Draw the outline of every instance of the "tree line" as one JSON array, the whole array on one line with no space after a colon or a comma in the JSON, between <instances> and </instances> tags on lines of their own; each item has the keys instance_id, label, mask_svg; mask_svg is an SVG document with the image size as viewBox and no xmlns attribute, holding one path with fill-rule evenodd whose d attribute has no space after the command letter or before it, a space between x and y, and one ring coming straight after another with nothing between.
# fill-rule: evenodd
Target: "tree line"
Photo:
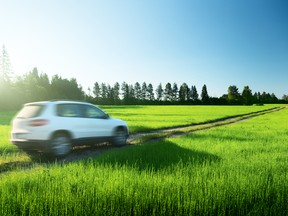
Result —
<instances>
[{"instance_id":1,"label":"tree line","mask_svg":"<svg viewBox=\"0 0 288 216\"><path fill-rule=\"evenodd\" d=\"M141 83L137 82L134 85L124 82L120 85L117 81L113 86L109 84L95 82L92 93L86 95L86 99L97 104L120 104L143 105L148 104L152 105L155 104L162 105L160 104L171 105L246 105L272 103L284 103L284 100L279 100L272 92L272 94L265 92L255 92L254 95L248 85L244 87L241 93L235 84L230 86L229 85L227 93L218 98L216 97L210 97L208 93L207 86L204 84L199 93L195 85L188 86L184 81L179 87L177 83L172 84L169 82L163 86L161 82L155 89L151 83L147 84L146 82Z\"/></svg>"},{"instance_id":2,"label":"tree line","mask_svg":"<svg viewBox=\"0 0 288 216\"><path fill-rule=\"evenodd\" d=\"M39 73L36 68L22 76L13 79L7 74L0 73L0 110L10 110L17 109L23 104L29 102L36 101L57 99L82 100L101 105L195 105L245 105L272 103L280 103L287 102L288 98L283 97L280 101L273 93L259 92L253 93L249 86L244 86L243 90L240 92L237 86L233 85L228 87L227 93L218 98L209 96L207 87L205 83L199 92L194 84L189 87L187 83L182 83L180 86L176 83L167 83L163 86L161 82L156 88L150 83L141 83L129 84L125 82L121 84L117 82L113 85L105 83L100 83L96 81L92 89L88 88L87 94L75 78L67 79L55 74L50 80L46 73Z\"/></svg>"},{"instance_id":3,"label":"tree line","mask_svg":"<svg viewBox=\"0 0 288 216\"><path fill-rule=\"evenodd\" d=\"M33 101L57 99L79 100L83 100L102 105L117 105L121 104L126 105L154 105L165 105L200 104L223 105L245 105L271 103L287 103L288 99L288 95L283 96L282 100L279 100L273 93L259 92L252 94L252 90L247 86L244 87L242 92L234 85L228 87L227 93L218 98L209 96L205 83L200 91L198 91L195 85L188 86L188 83L182 83L179 87L177 83L168 82L163 86L161 82L156 88L150 83L145 82L141 83L129 84L125 82L121 83L116 82L114 85L103 83L95 82L93 88L88 87L88 94L84 91L75 78L67 79L55 74L50 81L46 73L40 74L36 68L22 76L17 77L13 76L9 57L4 44L0 56L0 110L5 110L18 109L22 104Z\"/></svg>"}]
</instances>

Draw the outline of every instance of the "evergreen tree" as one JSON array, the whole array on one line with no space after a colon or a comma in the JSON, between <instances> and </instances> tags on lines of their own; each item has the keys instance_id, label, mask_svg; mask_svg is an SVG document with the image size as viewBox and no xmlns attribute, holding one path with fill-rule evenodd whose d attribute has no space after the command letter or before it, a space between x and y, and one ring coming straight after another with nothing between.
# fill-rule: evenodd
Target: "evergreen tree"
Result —
<instances>
[{"instance_id":1,"label":"evergreen tree","mask_svg":"<svg viewBox=\"0 0 288 216\"><path fill-rule=\"evenodd\" d=\"M95 97L96 100L99 100L100 98L101 93L101 89L97 81L96 83L95 81L93 89L93 93Z\"/></svg>"},{"instance_id":2,"label":"evergreen tree","mask_svg":"<svg viewBox=\"0 0 288 216\"><path fill-rule=\"evenodd\" d=\"M129 102L128 100L129 104L135 104L135 91L133 85L128 85L129 93Z\"/></svg>"},{"instance_id":3,"label":"evergreen tree","mask_svg":"<svg viewBox=\"0 0 288 216\"><path fill-rule=\"evenodd\" d=\"M201 95L201 101L205 104L207 104L209 101L209 97L206 84L204 84L202 88Z\"/></svg>"},{"instance_id":4,"label":"evergreen tree","mask_svg":"<svg viewBox=\"0 0 288 216\"><path fill-rule=\"evenodd\" d=\"M198 101L199 97L199 95L197 91L196 86L193 86L192 84L190 92L190 98L193 99L191 100L195 102Z\"/></svg>"},{"instance_id":5,"label":"evergreen tree","mask_svg":"<svg viewBox=\"0 0 288 216\"><path fill-rule=\"evenodd\" d=\"M10 60L8 53L4 45L3 45L1 54L0 55L0 84L3 84L5 82L11 82L13 72L12 71Z\"/></svg>"},{"instance_id":6,"label":"evergreen tree","mask_svg":"<svg viewBox=\"0 0 288 216\"><path fill-rule=\"evenodd\" d=\"M176 102L178 99L178 88L177 83L174 82L173 84L172 91L172 101Z\"/></svg>"},{"instance_id":7,"label":"evergreen tree","mask_svg":"<svg viewBox=\"0 0 288 216\"><path fill-rule=\"evenodd\" d=\"M113 87L113 99L114 103L118 104L120 101L120 84L117 82L116 82Z\"/></svg>"},{"instance_id":8,"label":"evergreen tree","mask_svg":"<svg viewBox=\"0 0 288 216\"><path fill-rule=\"evenodd\" d=\"M124 104L128 104L129 102L129 93L130 95L129 89L129 85L125 82L124 81L121 85L121 88L123 100Z\"/></svg>"},{"instance_id":9,"label":"evergreen tree","mask_svg":"<svg viewBox=\"0 0 288 216\"><path fill-rule=\"evenodd\" d=\"M147 96L149 101L154 101L155 100L153 86L151 83L149 83L147 89L147 94L148 92Z\"/></svg>"},{"instance_id":10,"label":"evergreen tree","mask_svg":"<svg viewBox=\"0 0 288 216\"><path fill-rule=\"evenodd\" d=\"M284 94L282 97L282 101L283 100L287 102L288 100L288 95Z\"/></svg>"},{"instance_id":11,"label":"evergreen tree","mask_svg":"<svg viewBox=\"0 0 288 216\"><path fill-rule=\"evenodd\" d=\"M185 83L184 83L180 86L179 93L179 99L181 102L188 101L190 99L189 92L190 90L187 84Z\"/></svg>"},{"instance_id":12,"label":"evergreen tree","mask_svg":"<svg viewBox=\"0 0 288 216\"><path fill-rule=\"evenodd\" d=\"M147 98L147 86L146 82L143 82L141 90L141 98L142 100L146 100Z\"/></svg>"},{"instance_id":13,"label":"evergreen tree","mask_svg":"<svg viewBox=\"0 0 288 216\"><path fill-rule=\"evenodd\" d=\"M159 101L161 101L163 97L163 91L162 84L160 83L157 88L156 91L156 99Z\"/></svg>"},{"instance_id":14,"label":"evergreen tree","mask_svg":"<svg viewBox=\"0 0 288 216\"><path fill-rule=\"evenodd\" d=\"M105 100L108 98L108 89L105 83L101 83L101 97L104 101Z\"/></svg>"},{"instance_id":15,"label":"evergreen tree","mask_svg":"<svg viewBox=\"0 0 288 216\"><path fill-rule=\"evenodd\" d=\"M138 99L138 101L142 99L142 94L141 87L139 83L140 82L136 82L134 86L135 97L137 101Z\"/></svg>"},{"instance_id":16,"label":"evergreen tree","mask_svg":"<svg viewBox=\"0 0 288 216\"><path fill-rule=\"evenodd\" d=\"M173 94L172 93L172 87L170 83L168 82L165 87L164 94L164 100L167 101L172 101Z\"/></svg>"},{"instance_id":17,"label":"evergreen tree","mask_svg":"<svg viewBox=\"0 0 288 216\"><path fill-rule=\"evenodd\" d=\"M107 88L107 97L105 101L105 104L113 104L114 102L114 93L113 89L110 84L106 84Z\"/></svg>"},{"instance_id":18,"label":"evergreen tree","mask_svg":"<svg viewBox=\"0 0 288 216\"><path fill-rule=\"evenodd\" d=\"M277 103L278 101L278 99L274 93L272 93L271 96L272 103Z\"/></svg>"}]
</instances>

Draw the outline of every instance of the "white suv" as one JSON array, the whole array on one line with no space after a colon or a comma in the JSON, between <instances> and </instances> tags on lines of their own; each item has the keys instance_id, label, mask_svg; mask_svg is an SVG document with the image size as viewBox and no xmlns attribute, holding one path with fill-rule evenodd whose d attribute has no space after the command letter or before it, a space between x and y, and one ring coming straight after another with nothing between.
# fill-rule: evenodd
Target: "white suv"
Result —
<instances>
[{"instance_id":1,"label":"white suv","mask_svg":"<svg viewBox=\"0 0 288 216\"><path fill-rule=\"evenodd\" d=\"M54 156L65 156L70 152L73 146L82 145L93 144L97 142L109 141L118 146L125 145L129 133L127 124L121 120L112 118L98 107L90 103L71 101L43 101L41 102L37 102L25 104L19 113L15 117L12 122L11 142L23 150L28 152L41 151Z\"/></svg>"}]
</instances>

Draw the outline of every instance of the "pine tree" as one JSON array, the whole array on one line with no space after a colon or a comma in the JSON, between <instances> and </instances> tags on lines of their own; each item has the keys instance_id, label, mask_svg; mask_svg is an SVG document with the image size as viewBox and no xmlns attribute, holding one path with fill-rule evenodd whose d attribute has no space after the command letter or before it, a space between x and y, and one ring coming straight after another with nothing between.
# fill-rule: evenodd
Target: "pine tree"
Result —
<instances>
[{"instance_id":1,"label":"pine tree","mask_svg":"<svg viewBox=\"0 0 288 216\"><path fill-rule=\"evenodd\" d=\"M139 83L140 82L136 82L134 86L135 96L136 100L141 100L142 97L141 86Z\"/></svg>"},{"instance_id":2,"label":"pine tree","mask_svg":"<svg viewBox=\"0 0 288 216\"><path fill-rule=\"evenodd\" d=\"M197 91L196 86L193 86L192 84L190 92L190 97L194 102L198 100L199 99L199 95Z\"/></svg>"},{"instance_id":3,"label":"pine tree","mask_svg":"<svg viewBox=\"0 0 288 216\"><path fill-rule=\"evenodd\" d=\"M147 89L147 94L148 100L153 101L155 100L153 86L151 83L149 83Z\"/></svg>"},{"instance_id":4,"label":"pine tree","mask_svg":"<svg viewBox=\"0 0 288 216\"><path fill-rule=\"evenodd\" d=\"M124 104L128 104L129 102L130 95L129 86L126 82L123 82L121 85L122 96L123 98Z\"/></svg>"},{"instance_id":5,"label":"pine tree","mask_svg":"<svg viewBox=\"0 0 288 216\"><path fill-rule=\"evenodd\" d=\"M164 100L167 101L171 101L173 96L172 93L172 87L170 83L168 82L165 87L164 94Z\"/></svg>"},{"instance_id":6,"label":"pine tree","mask_svg":"<svg viewBox=\"0 0 288 216\"><path fill-rule=\"evenodd\" d=\"M172 101L176 102L178 99L178 88L177 83L174 82L172 90Z\"/></svg>"},{"instance_id":7,"label":"pine tree","mask_svg":"<svg viewBox=\"0 0 288 216\"><path fill-rule=\"evenodd\" d=\"M101 83L101 95L102 99L106 100L108 97L108 89L106 84L105 83Z\"/></svg>"},{"instance_id":8,"label":"pine tree","mask_svg":"<svg viewBox=\"0 0 288 216\"><path fill-rule=\"evenodd\" d=\"M188 101L190 99L189 92L190 91L188 85L185 83L184 83L180 86L179 93L179 100L183 102L186 101Z\"/></svg>"},{"instance_id":9,"label":"pine tree","mask_svg":"<svg viewBox=\"0 0 288 216\"><path fill-rule=\"evenodd\" d=\"M163 97L163 91L162 84L160 83L157 88L156 91L156 99L159 101L161 101Z\"/></svg>"},{"instance_id":10,"label":"pine tree","mask_svg":"<svg viewBox=\"0 0 288 216\"><path fill-rule=\"evenodd\" d=\"M141 98L142 100L146 100L147 98L147 86L146 82L144 82L142 83L141 94Z\"/></svg>"},{"instance_id":11,"label":"pine tree","mask_svg":"<svg viewBox=\"0 0 288 216\"><path fill-rule=\"evenodd\" d=\"M117 82L116 82L113 87L113 97L114 103L118 103L120 100L120 84Z\"/></svg>"},{"instance_id":12,"label":"pine tree","mask_svg":"<svg viewBox=\"0 0 288 216\"><path fill-rule=\"evenodd\" d=\"M99 85L97 81L96 83L95 81L93 89L93 93L95 97L96 101L97 100L99 99L101 94L101 90Z\"/></svg>"},{"instance_id":13,"label":"pine tree","mask_svg":"<svg viewBox=\"0 0 288 216\"><path fill-rule=\"evenodd\" d=\"M202 88L201 95L201 99L204 104L209 102L209 97L206 84L204 84Z\"/></svg>"},{"instance_id":14,"label":"pine tree","mask_svg":"<svg viewBox=\"0 0 288 216\"><path fill-rule=\"evenodd\" d=\"M13 73L11 67L10 59L6 49L4 45L3 44L2 51L0 57L0 82L4 82L9 83L11 81Z\"/></svg>"}]
</instances>

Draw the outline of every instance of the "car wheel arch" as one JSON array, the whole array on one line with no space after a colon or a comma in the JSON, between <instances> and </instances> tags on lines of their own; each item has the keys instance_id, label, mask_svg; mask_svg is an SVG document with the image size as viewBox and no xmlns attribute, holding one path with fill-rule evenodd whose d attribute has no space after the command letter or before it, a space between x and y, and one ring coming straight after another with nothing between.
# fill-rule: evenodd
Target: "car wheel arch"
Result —
<instances>
[{"instance_id":1,"label":"car wheel arch","mask_svg":"<svg viewBox=\"0 0 288 216\"><path fill-rule=\"evenodd\" d=\"M126 127L124 126L118 126L114 128L113 134L116 134L118 130L119 131L120 130L121 131L125 131L128 135L128 131Z\"/></svg>"},{"instance_id":2,"label":"car wheel arch","mask_svg":"<svg viewBox=\"0 0 288 216\"><path fill-rule=\"evenodd\" d=\"M74 137L72 132L67 130L55 130L57 131L53 131L50 136L50 140L57 134L64 134L68 136L72 141Z\"/></svg>"},{"instance_id":3,"label":"car wheel arch","mask_svg":"<svg viewBox=\"0 0 288 216\"><path fill-rule=\"evenodd\" d=\"M63 130L59 130L53 132L50 139L48 149L48 155L52 156L53 157L63 157L69 154L72 149L73 145L72 143L71 134L70 135L69 131Z\"/></svg>"}]
</instances>

